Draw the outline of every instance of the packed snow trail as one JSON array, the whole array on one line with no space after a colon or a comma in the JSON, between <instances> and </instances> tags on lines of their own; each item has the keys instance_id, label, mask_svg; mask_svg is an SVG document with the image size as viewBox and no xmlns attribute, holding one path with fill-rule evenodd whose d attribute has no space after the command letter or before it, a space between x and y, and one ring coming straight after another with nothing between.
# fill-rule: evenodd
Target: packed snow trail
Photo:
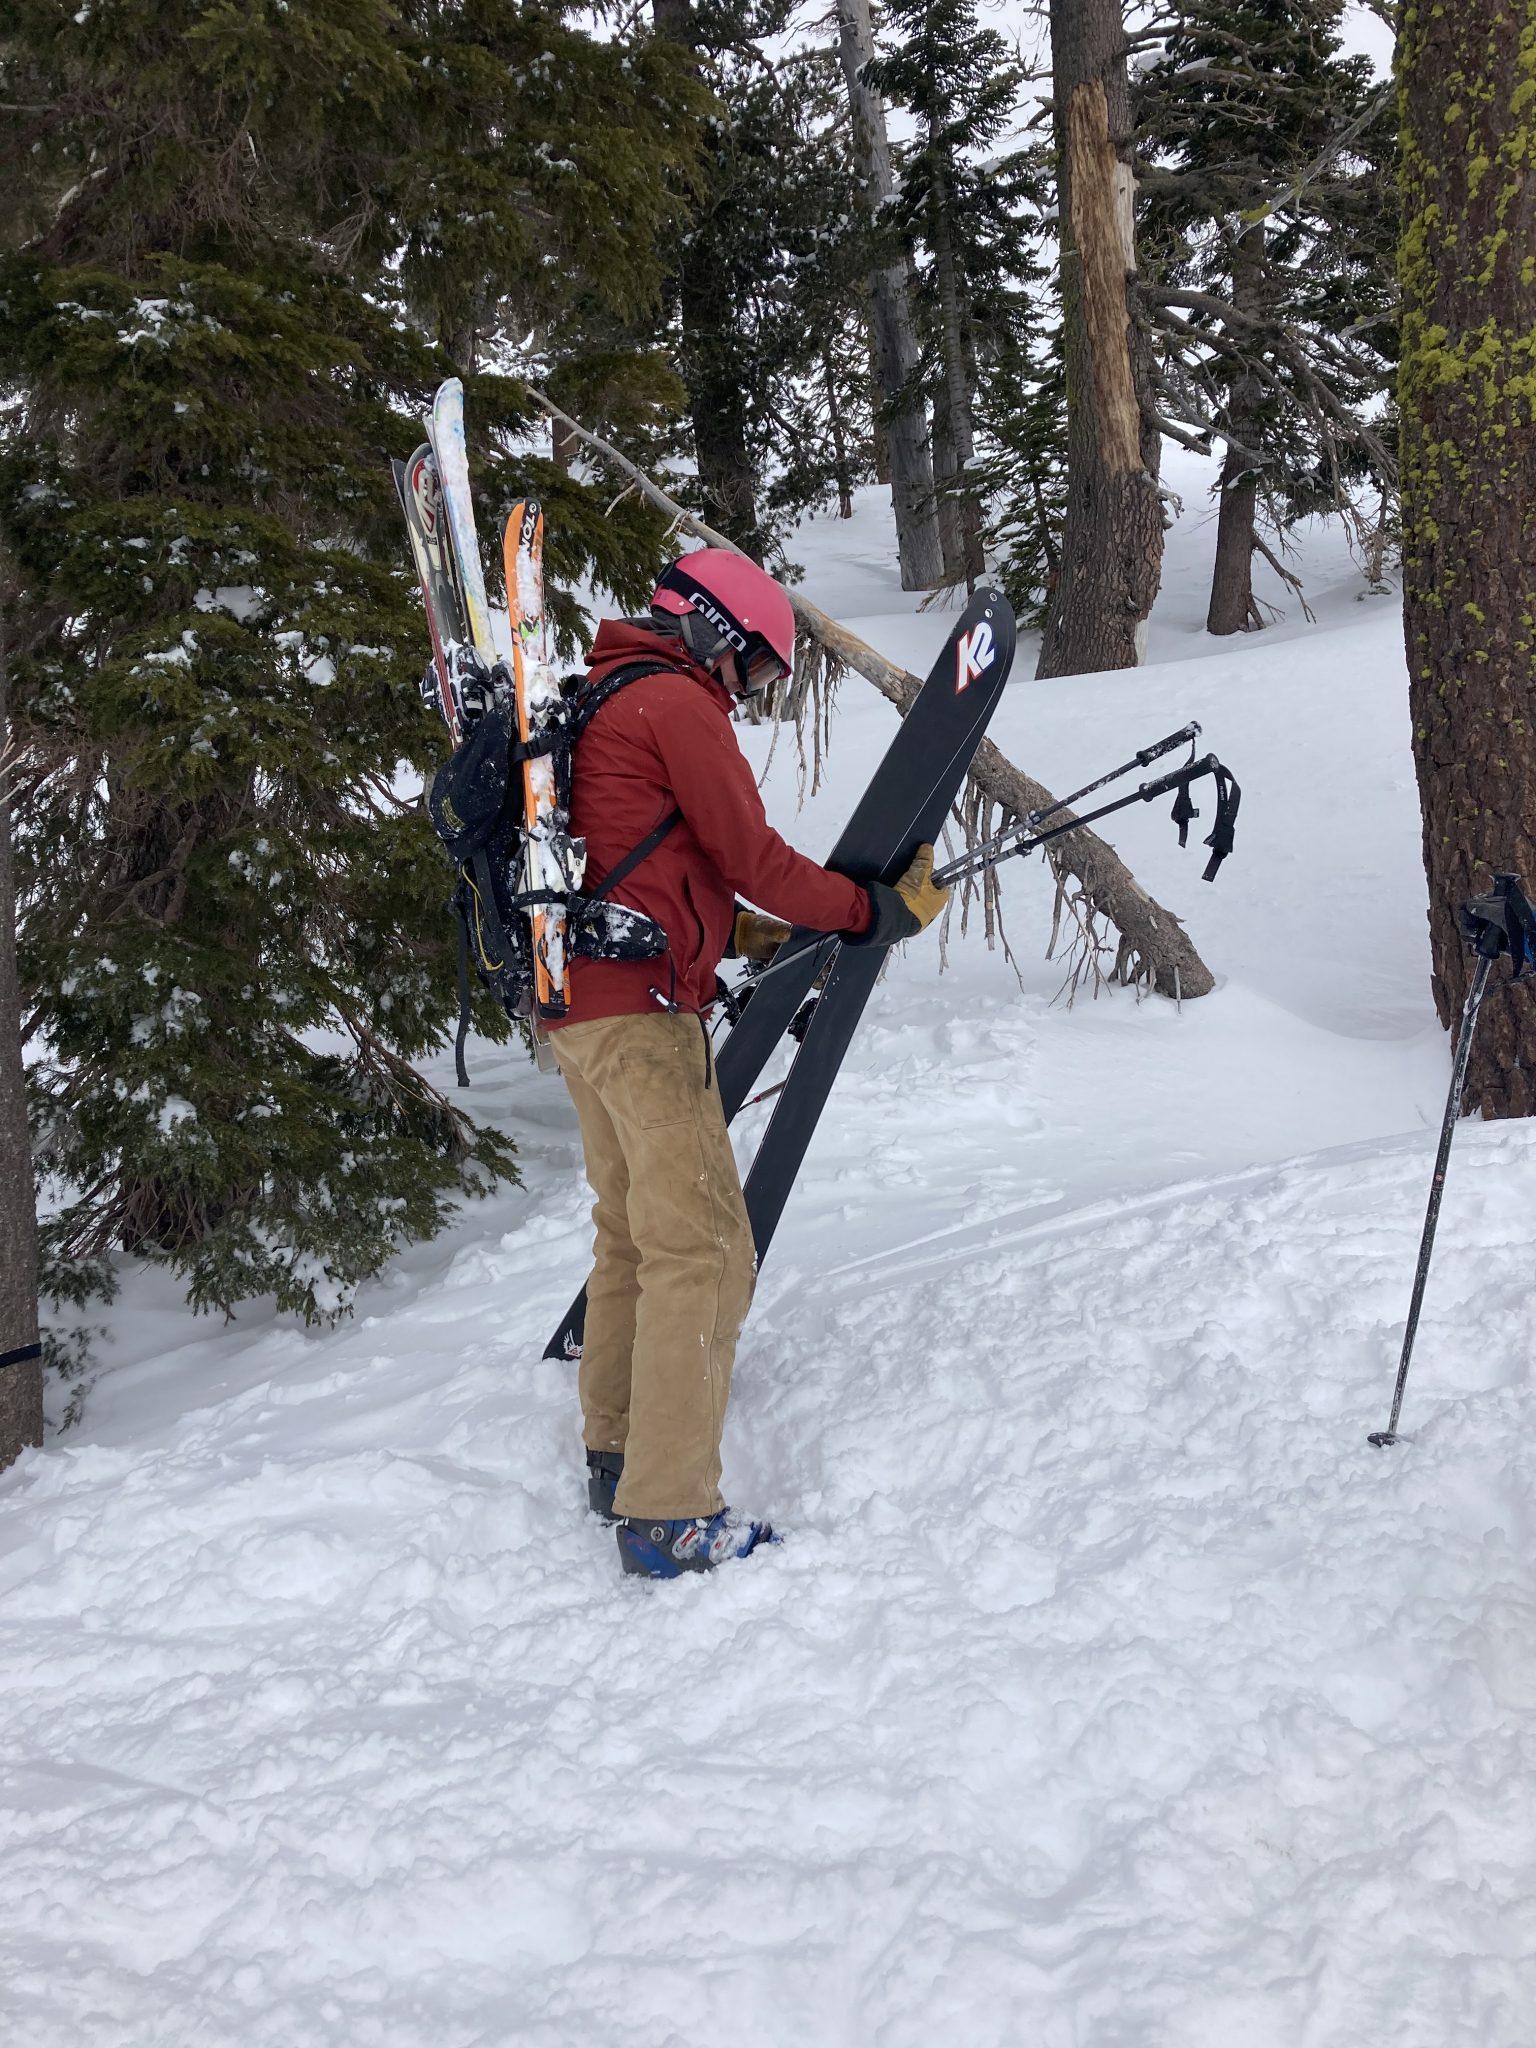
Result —
<instances>
[{"instance_id":1,"label":"packed snow trail","mask_svg":"<svg viewBox=\"0 0 1536 2048\"><path fill-rule=\"evenodd\" d=\"M1536 1128L1515 1123L1459 1132L1399 1447L1371 1450L1389 1398L1449 1062L1427 1002L1427 946L1395 614L1355 604L1325 532L1305 567L1321 624L1219 649L1195 630L1190 559L1210 536L1180 527L1147 671L1010 689L999 743L1060 787L1193 715L1246 788L1236 855L1209 890L1158 808L1113 835L1147 886L1186 918L1222 985L1202 1003L1052 1002L1061 972L1038 958L1050 892L1016 863L1005 900L1024 985L974 937L906 948L877 993L790 1207L742 1344L726 1450L729 1495L789 1531L783 1547L706 1580L656 1588L620 1580L610 1535L587 1516L570 1370L537 1354L587 1257L574 1121L556 1082L480 1046L472 1102L515 1134L527 1180L404 1257L337 1331L306 1333L253 1310L228 1329L184 1317L163 1277L130 1270L83 1421L0 1482L0 2026L24 2048L696 2048L933 2048L1510 2048L1527 2048L1536 1989L1536 1591L1529 1304ZM845 684L828 787L799 815L786 740L766 786L776 820L810 850L828 844L886 729L886 707ZM892 555L870 496L847 531L820 521L801 537L815 595L852 615L842 589ZM884 644L916 663L944 619L907 619L885 568Z\"/></svg>"}]
</instances>

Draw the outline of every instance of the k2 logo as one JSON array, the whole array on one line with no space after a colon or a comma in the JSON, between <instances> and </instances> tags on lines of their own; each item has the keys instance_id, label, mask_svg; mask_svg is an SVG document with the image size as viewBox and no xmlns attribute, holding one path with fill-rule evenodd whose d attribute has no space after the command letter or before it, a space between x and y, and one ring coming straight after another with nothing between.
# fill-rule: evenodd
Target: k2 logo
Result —
<instances>
[{"instance_id":1,"label":"k2 logo","mask_svg":"<svg viewBox=\"0 0 1536 2048\"><path fill-rule=\"evenodd\" d=\"M955 694L962 694L980 674L991 665L994 658L994 640L991 625L984 621L974 627L959 643L957 649Z\"/></svg>"}]
</instances>

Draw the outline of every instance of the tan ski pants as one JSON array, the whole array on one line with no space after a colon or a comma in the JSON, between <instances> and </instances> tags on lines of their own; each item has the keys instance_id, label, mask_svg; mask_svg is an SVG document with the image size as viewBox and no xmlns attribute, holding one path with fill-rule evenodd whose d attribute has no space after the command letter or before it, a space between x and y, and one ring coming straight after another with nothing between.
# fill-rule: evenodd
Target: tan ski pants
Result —
<instances>
[{"instance_id":1,"label":"tan ski pants","mask_svg":"<svg viewBox=\"0 0 1536 2048\"><path fill-rule=\"evenodd\" d=\"M573 1023L549 1034L581 1125L587 1177L594 1193L595 1261L589 1288L579 1385L587 1447L626 1454L615 1505L620 1515L664 1519L713 1514L720 1508L720 1445L735 1350L754 1286L755 1260L750 1227L716 1085L706 1070L706 1042L697 1016L658 1012Z\"/></svg>"}]
</instances>

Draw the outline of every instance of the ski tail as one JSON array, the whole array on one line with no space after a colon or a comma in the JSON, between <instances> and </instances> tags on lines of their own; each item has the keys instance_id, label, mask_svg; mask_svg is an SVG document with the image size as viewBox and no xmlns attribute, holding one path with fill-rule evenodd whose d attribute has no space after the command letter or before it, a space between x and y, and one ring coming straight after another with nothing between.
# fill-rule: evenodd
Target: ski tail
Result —
<instances>
[{"instance_id":1,"label":"ski tail","mask_svg":"<svg viewBox=\"0 0 1536 2048\"><path fill-rule=\"evenodd\" d=\"M497 659L470 487L464 425L463 386L458 378L449 378L438 388L427 427L446 517L445 524L463 603L467 636L488 663Z\"/></svg>"},{"instance_id":2,"label":"ski tail","mask_svg":"<svg viewBox=\"0 0 1536 2048\"><path fill-rule=\"evenodd\" d=\"M503 557L512 647L515 700L519 739L525 744L538 737L559 700L549 655L543 585L544 512L536 500L523 500L511 506L503 527ZM556 841L564 826L550 755L527 756L521 764L526 855L525 888L531 896L564 894L567 878ZM535 902L531 909L536 1008L542 1017L560 1017L568 1011L564 907L557 901Z\"/></svg>"},{"instance_id":3,"label":"ski tail","mask_svg":"<svg viewBox=\"0 0 1536 2048\"><path fill-rule=\"evenodd\" d=\"M412 557L422 595L430 639L439 707L455 746L461 738L461 723L452 679L450 650L452 642L462 637L462 615L448 574L437 517L437 481L429 445L422 445L407 463L392 461L391 466L406 525Z\"/></svg>"},{"instance_id":4,"label":"ski tail","mask_svg":"<svg viewBox=\"0 0 1536 2048\"><path fill-rule=\"evenodd\" d=\"M941 719L933 721L928 737L933 759L925 780L891 792L886 815L890 834L884 862L858 878L895 883L922 844L938 838L1007 682L1015 650L1016 628L1011 609L997 593L984 589L972 601L925 691L942 678ZM839 948L743 1187L760 1267L768 1250L824 1108L885 960L882 950L845 945Z\"/></svg>"}]
</instances>

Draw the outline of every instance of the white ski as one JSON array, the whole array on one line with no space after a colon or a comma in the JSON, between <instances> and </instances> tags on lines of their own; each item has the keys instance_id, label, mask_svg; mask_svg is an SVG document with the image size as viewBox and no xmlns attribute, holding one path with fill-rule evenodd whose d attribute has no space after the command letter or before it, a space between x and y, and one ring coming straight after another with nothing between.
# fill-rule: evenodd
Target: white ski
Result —
<instances>
[{"instance_id":1,"label":"white ski","mask_svg":"<svg viewBox=\"0 0 1536 2048\"><path fill-rule=\"evenodd\" d=\"M438 388L427 424L471 639L488 663L497 660L470 488L463 411L463 385L458 378L449 378Z\"/></svg>"}]
</instances>

